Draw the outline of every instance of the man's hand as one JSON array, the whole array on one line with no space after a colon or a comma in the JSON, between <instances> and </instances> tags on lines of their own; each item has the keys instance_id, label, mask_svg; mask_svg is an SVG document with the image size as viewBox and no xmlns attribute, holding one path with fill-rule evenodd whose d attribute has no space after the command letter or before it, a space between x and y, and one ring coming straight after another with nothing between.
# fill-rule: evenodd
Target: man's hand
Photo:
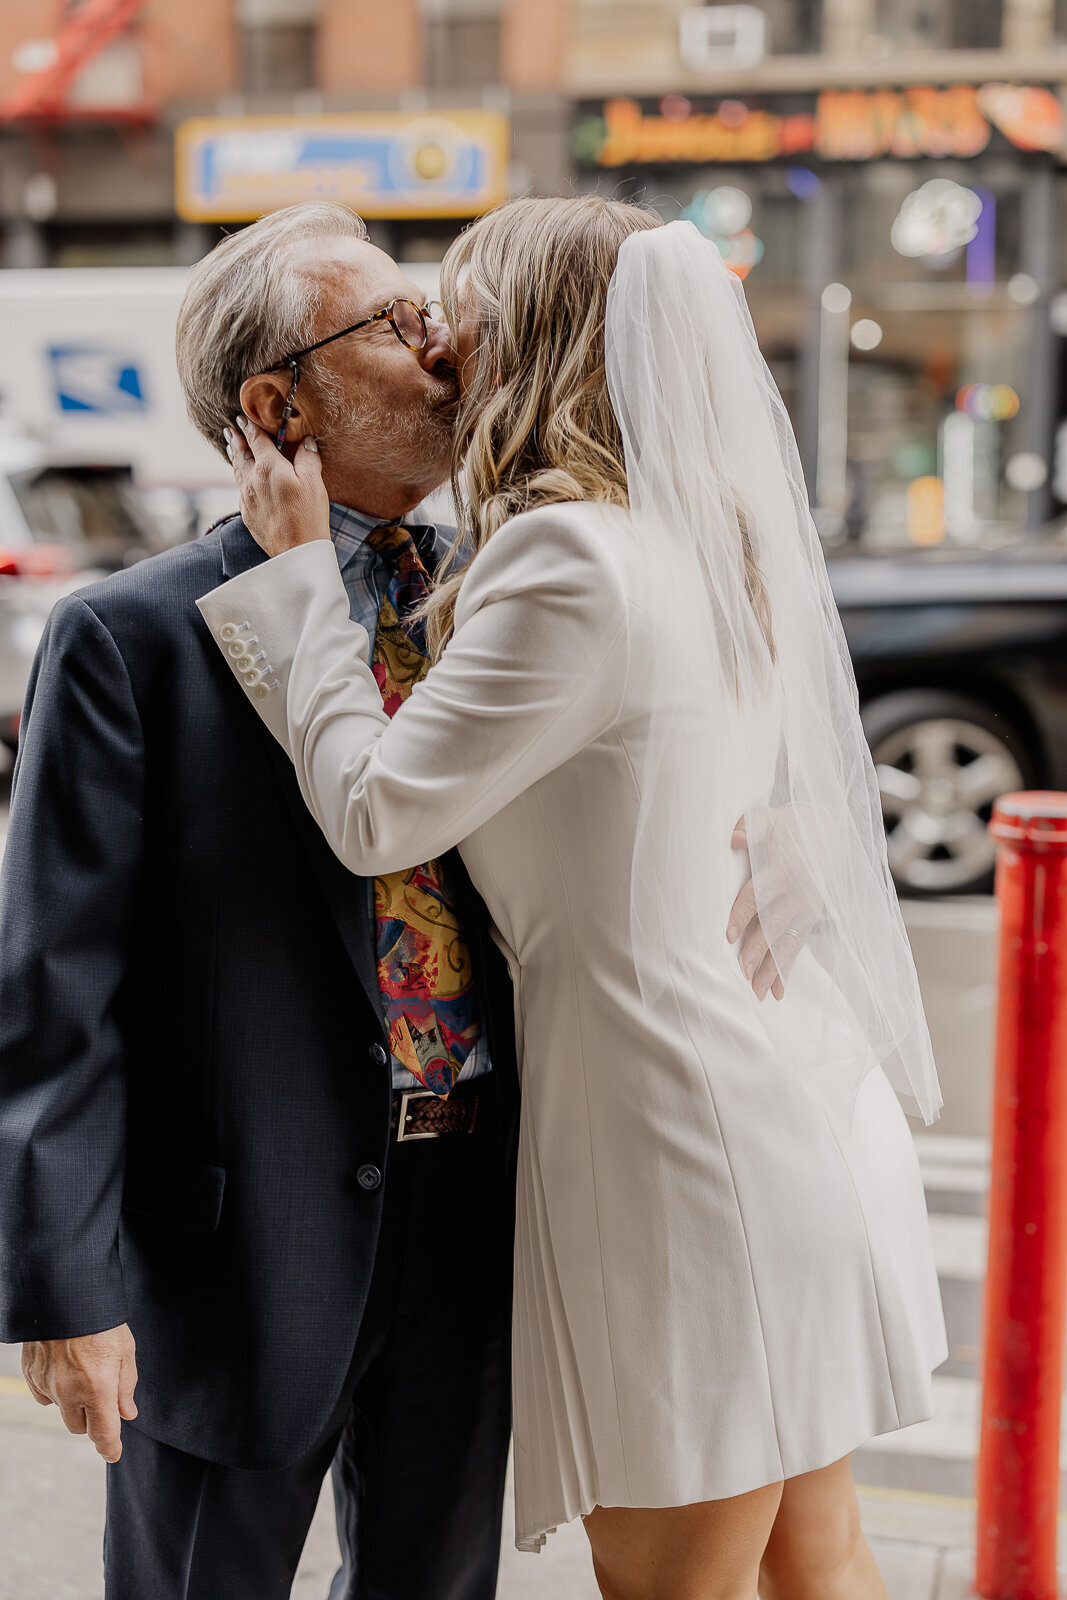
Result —
<instances>
[{"instance_id":1,"label":"man's hand","mask_svg":"<svg viewBox=\"0 0 1067 1600\"><path fill-rule=\"evenodd\" d=\"M121 1419L132 1420L138 1415L133 1393L137 1382L134 1338L126 1325L107 1331L67 1340L40 1341L23 1344L22 1371L33 1396L40 1405L56 1404L70 1433L88 1434L99 1454L109 1463L117 1462L122 1454Z\"/></svg>"},{"instance_id":2,"label":"man's hand","mask_svg":"<svg viewBox=\"0 0 1067 1600\"><path fill-rule=\"evenodd\" d=\"M738 961L759 1000L764 1000L769 992L780 1001L785 995L784 981L824 908L799 856L797 843L786 826L774 829L775 854L762 886L765 903L762 916L757 914L756 887L751 876L738 892L728 917L727 940L732 944L740 940ZM747 818L741 817L735 825L731 841L732 849L747 850L749 845ZM779 812L761 811L760 820L764 825L786 816L787 808Z\"/></svg>"}]
</instances>

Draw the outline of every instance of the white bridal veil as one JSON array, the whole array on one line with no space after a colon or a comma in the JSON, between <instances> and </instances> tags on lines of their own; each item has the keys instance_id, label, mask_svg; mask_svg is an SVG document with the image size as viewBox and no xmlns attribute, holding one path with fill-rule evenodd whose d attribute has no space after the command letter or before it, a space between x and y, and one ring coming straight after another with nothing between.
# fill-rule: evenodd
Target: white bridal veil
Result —
<instances>
[{"instance_id":1,"label":"white bridal veil","mask_svg":"<svg viewBox=\"0 0 1067 1600\"><path fill-rule=\"evenodd\" d=\"M622 246L608 296L606 331L608 388L624 441L633 523L671 575L673 615L655 649L669 653L676 692L668 704L649 707L652 729L632 876L631 923L644 1000L652 1009L669 1007L681 964L690 987L707 993L710 1036L723 1026L713 995L727 955L724 909L751 868L761 922L786 985L785 1000L751 1001L738 1027L761 1030L796 1062L828 1109L846 1121L867 1072L879 1062L909 1111L930 1122L941 1100L913 961L890 876L874 771L858 713L855 681L806 496L797 450L785 407L757 345L741 284L691 223L675 223L629 236ZM732 825L744 814L749 855L729 850Z\"/></svg>"}]
</instances>

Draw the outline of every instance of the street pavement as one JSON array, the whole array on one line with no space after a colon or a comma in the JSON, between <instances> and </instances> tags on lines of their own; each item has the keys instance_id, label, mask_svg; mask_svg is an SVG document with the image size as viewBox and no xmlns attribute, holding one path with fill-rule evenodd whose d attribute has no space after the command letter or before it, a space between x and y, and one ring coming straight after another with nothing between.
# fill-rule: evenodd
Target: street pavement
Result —
<instances>
[{"instance_id":1,"label":"street pavement","mask_svg":"<svg viewBox=\"0 0 1067 1600\"><path fill-rule=\"evenodd\" d=\"M949 1332L950 1356L934 1378L934 1419L870 1443L853 1458L864 1523L893 1600L963 1600L973 1582L974 1468L979 1416L978 1344L986 1239L984 1213L989 1180L988 1119L996 914L992 900L906 904L905 917L916 954L946 1102L940 1124L916 1133ZM0 1600L103 1600L100 1564L104 1469L85 1440L67 1437L54 1410L36 1407L20 1378L17 1348L0 1346ZM515 1553L509 1528L505 1533L499 1600L598 1600L581 1525L560 1529L537 1557ZM324 1492L293 1592L297 1600L323 1600L338 1557L328 1493ZM0 789L0 852L7 818Z\"/></svg>"}]
</instances>

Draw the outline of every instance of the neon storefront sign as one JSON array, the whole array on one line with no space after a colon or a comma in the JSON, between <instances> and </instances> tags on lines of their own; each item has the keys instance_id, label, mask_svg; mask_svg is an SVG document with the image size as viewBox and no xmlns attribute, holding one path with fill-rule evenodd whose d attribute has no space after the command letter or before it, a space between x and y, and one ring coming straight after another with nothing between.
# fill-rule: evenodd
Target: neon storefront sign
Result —
<instances>
[{"instance_id":1,"label":"neon storefront sign","mask_svg":"<svg viewBox=\"0 0 1067 1600\"><path fill-rule=\"evenodd\" d=\"M783 111L726 98L710 111L695 110L680 96L669 96L668 114L649 114L632 98L607 101L601 115L584 118L574 129L575 157L584 164L605 167L674 163L757 162L809 154L828 160L856 161L883 158L971 158L985 150L996 128L1019 150L1059 151L1065 140L1064 111L1056 94L1044 87L993 83L982 85L923 86L900 89L822 91L809 110Z\"/></svg>"}]
</instances>

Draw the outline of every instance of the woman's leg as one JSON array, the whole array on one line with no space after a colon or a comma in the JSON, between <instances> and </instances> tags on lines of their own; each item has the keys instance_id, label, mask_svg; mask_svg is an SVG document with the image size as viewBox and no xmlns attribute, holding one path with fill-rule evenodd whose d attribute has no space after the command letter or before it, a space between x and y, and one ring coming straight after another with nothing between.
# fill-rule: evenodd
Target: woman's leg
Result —
<instances>
[{"instance_id":1,"label":"woman's leg","mask_svg":"<svg viewBox=\"0 0 1067 1600\"><path fill-rule=\"evenodd\" d=\"M783 1488L778 1483L733 1498L667 1509L598 1508L584 1519L593 1554L594 1570L604 1600L756 1600L760 1560L772 1528Z\"/></svg>"},{"instance_id":2,"label":"woman's leg","mask_svg":"<svg viewBox=\"0 0 1067 1600\"><path fill-rule=\"evenodd\" d=\"M887 1592L861 1530L858 1504L851 1473L849 1456L831 1465L787 1480L760 1569L759 1600L887 1600Z\"/></svg>"}]
</instances>

